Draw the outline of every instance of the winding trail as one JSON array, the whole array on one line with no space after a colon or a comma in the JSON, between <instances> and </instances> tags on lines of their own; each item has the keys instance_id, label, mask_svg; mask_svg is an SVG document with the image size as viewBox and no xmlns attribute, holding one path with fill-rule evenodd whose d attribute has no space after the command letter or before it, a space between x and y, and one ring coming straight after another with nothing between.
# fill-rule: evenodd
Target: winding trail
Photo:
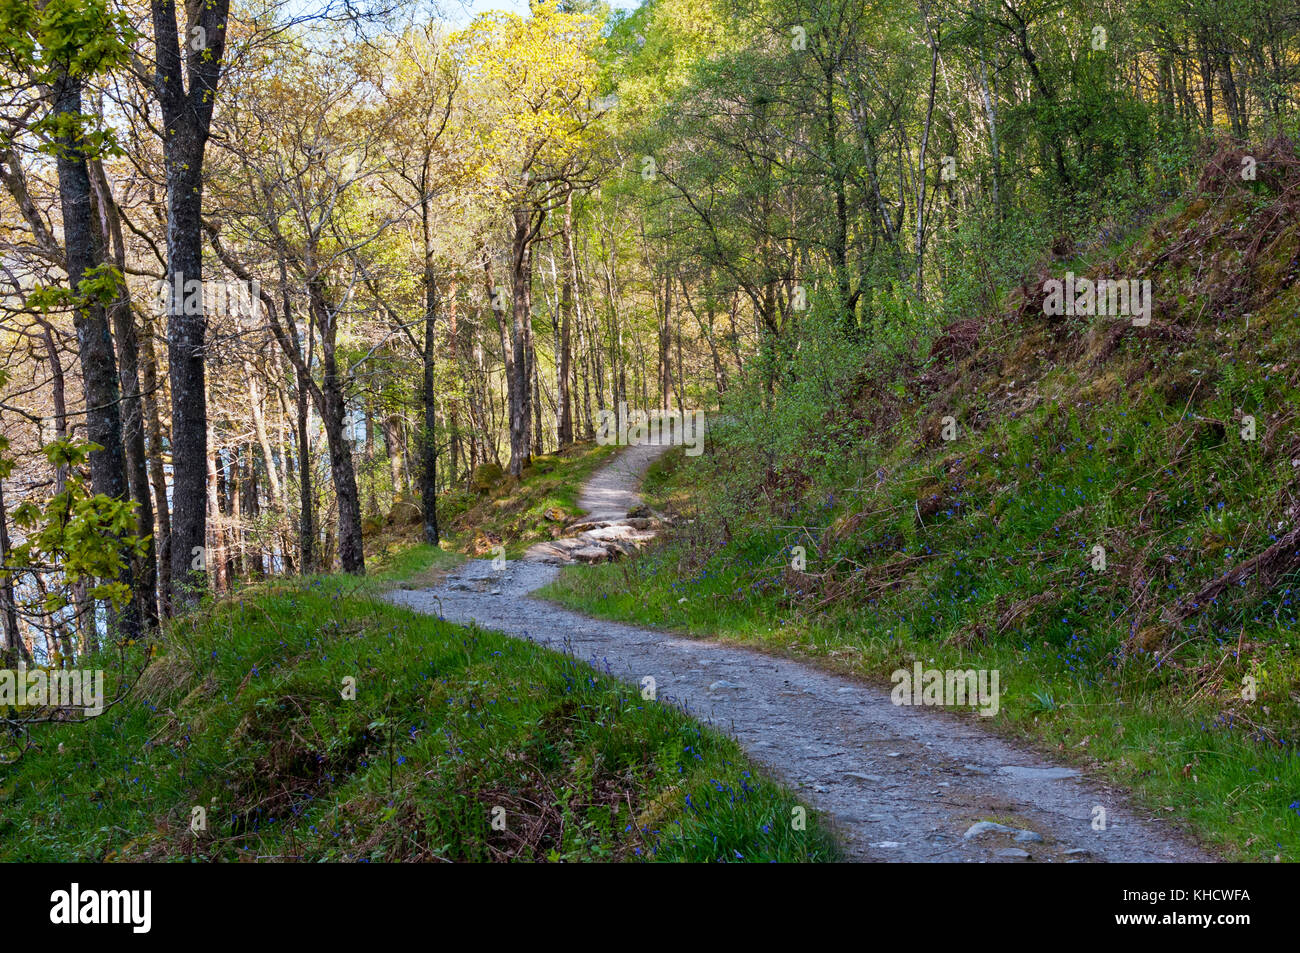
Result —
<instances>
[{"instance_id":1,"label":"winding trail","mask_svg":"<svg viewBox=\"0 0 1300 953\"><path fill-rule=\"evenodd\" d=\"M760 652L587 617L528 596L560 572L544 553L532 552L498 573L486 559L464 563L436 589L394 591L389 597L397 603L462 624L472 623L572 653L604 671L638 685L647 674L655 679L658 699L683 705L692 715L734 736L750 754L829 819L849 859L865 861L1016 862L1207 862L1215 859L1154 817L1139 815L1120 792L995 737L972 719L933 709L894 706L885 689ZM594 518L619 519L640 502L637 490L648 466L665 447L628 447L589 480L578 502ZM975 822L996 820L1004 827L965 836ZM1105 830L1093 829L1098 806L1105 811Z\"/></svg>"}]
</instances>

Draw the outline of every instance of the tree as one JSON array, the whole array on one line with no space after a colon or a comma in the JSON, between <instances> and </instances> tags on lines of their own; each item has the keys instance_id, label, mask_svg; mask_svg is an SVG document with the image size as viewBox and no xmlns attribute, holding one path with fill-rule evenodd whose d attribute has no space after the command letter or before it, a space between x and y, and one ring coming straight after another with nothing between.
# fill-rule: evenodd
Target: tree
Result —
<instances>
[{"instance_id":1,"label":"tree","mask_svg":"<svg viewBox=\"0 0 1300 953\"><path fill-rule=\"evenodd\" d=\"M383 177L387 190L415 214L417 225L420 284L422 293L422 337L417 339L409 322L397 318L394 323L418 355L421 367L419 397L424 418L420 444L420 489L424 542L434 546L440 541L437 517L438 467L436 370L439 306L439 251L445 251L438 239L435 217L443 201L463 174L463 160L446 141L459 82L444 41L434 26L407 29L397 46L392 82L385 87L386 124L394 137L389 153L392 174Z\"/></svg>"},{"instance_id":2,"label":"tree","mask_svg":"<svg viewBox=\"0 0 1300 953\"><path fill-rule=\"evenodd\" d=\"M511 440L510 473L518 477L532 456L533 383L536 376L532 313L533 250L549 213L563 205L574 184L586 180L590 172L589 144L597 118L589 106L595 90L595 52L600 24L592 17L561 12L556 3L538 2L527 20L512 14L483 14L459 37L468 70L475 81L474 93L486 106L474 111L479 176L484 199L501 207L506 214L509 257L510 352L506 365ZM501 303L507 289L493 289L493 296Z\"/></svg>"},{"instance_id":3,"label":"tree","mask_svg":"<svg viewBox=\"0 0 1300 953\"><path fill-rule=\"evenodd\" d=\"M229 0L204 0L187 9L188 22L182 35L174 0L150 0L155 56L150 79L163 118L159 131L165 158L167 217L166 235L168 296L167 309L168 364L171 389L173 478L171 532L171 578L174 604L190 604L196 597L191 570L195 557L203 555L206 539L207 417L205 399L205 321L201 299L187 294L187 282L203 281L203 235L202 224L205 152L210 131L225 47Z\"/></svg>"},{"instance_id":4,"label":"tree","mask_svg":"<svg viewBox=\"0 0 1300 953\"><path fill-rule=\"evenodd\" d=\"M125 18L109 11L103 2L82 3L71 0L51 0L36 17L35 11L6 4L0 20L0 31L9 37L19 67L27 69L53 106L49 114L36 122L32 128L47 139L47 150L55 155L63 230L62 265L67 275L67 289L37 288L29 302L39 308L67 307L73 313L86 405L87 428L94 450L88 455L95 492L111 500L129 501L117 360L106 308L122 299L124 275L109 263L104 231L98 225L90 167L111 144L111 138L83 108L83 89L88 78L125 64L128 54ZM125 605L118 621L125 637L138 637L146 617L153 616L152 574L146 575L145 586L136 586L136 567L128 558L122 561L120 582L133 597ZM11 192L19 171L11 171Z\"/></svg>"}]
</instances>

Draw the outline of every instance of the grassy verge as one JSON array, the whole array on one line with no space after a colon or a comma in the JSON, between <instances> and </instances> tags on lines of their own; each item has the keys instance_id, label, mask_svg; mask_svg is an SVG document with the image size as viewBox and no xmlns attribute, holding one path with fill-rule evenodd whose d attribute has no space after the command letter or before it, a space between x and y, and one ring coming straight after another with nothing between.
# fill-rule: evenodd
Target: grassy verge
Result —
<instances>
[{"instance_id":1,"label":"grassy verge","mask_svg":"<svg viewBox=\"0 0 1300 953\"><path fill-rule=\"evenodd\" d=\"M22 760L0 767L0 861L211 860L391 861L396 860L578 860L803 861L833 858L831 841L811 816L806 830L792 830L793 797L760 775L733 743L671 708L642 701L636 691L565 656L493 633L458 627L390 605L377 595L404 573L435 571L447 556L413 549L377 580L326 577L272 584L175 622L132 697L85 724L40 727ZM206 830L190 831L197 807L205 812ZM355 700L342 697L353 679Z\"/></svg>"},{"instance_id":2,"label":"grassy verge","mask_svg":"<svg viewBox=\"0 0 1300 953\"><path fill-rule=\"evenodd\" d=\"M381 590L395 586L402 588L427 588L435 585L452 569L464 561L464 555L453 548L450 542L437 547L422 543L412 544L408 542L394 545L368 562L366 581Z\"/></svg>"},{"instance_id":3,"label":"grassy verge","mask_svg":"<svg viewBox=\"0 0 1300 953\"><path fill-rule=\"evenodd\" d=\"M520 479L505 476L484 481L476 491L457 491L447 497L445 524L454 546L465 553L477 556L488 555L496 545L505 545L507 558L518 558L530 545L560 536L565 526L583 515L577 502L582 484L609 459L616 447L579 442L559 452L535 457Z\"/></svg>"}]
</instances>

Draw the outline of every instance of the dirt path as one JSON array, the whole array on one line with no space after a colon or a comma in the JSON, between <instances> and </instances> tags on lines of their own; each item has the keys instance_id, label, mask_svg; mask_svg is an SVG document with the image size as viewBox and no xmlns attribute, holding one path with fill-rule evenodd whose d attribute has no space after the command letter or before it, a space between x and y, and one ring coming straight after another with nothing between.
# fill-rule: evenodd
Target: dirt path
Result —
<instances>
[{"instance_id":1,"label":"dirt path","mask_svg":"<svg viewBox=\"0 0 1300 953\"><path fill-rule=\"evenodd\" d=\"M395 591L392 600L458 623L472 623L575 654L601 670L639 685L645 676L654 677L659 700L673 702L738 739L749 753L831 819L850 859L869 861L1004 861L1008 862L1147 861L1208 861L1214 859L1154 818L1139 816L1118 792L994 737L975 721L931 709L895 706L880 688L758 652L590 618L529 597L561 570L545 562L525 557L498 573L488 561L469 561L436 589ZM595 517L619 518L639 502L637 490L645 471L662 447L628 447L588 482L579 503ZM970 833L974 823L998 821L1007 829ZM1093 829L1098 806L1105 810L1105 830Z\"/></svg>"},{"instance_id":2,"label":"dirt path","mask_svg":"<svg viewBox=\"0 0 1300 953\"><path fill-rule=\"evenodd\" d=\"M579 507L585 511L589 521L621 518L641 502L639 488L646 471L654 460L666 450L667 446L640 445L621 449L612 461L593 474L583 487L578 500Z\"/></svg>"}]
</instances>

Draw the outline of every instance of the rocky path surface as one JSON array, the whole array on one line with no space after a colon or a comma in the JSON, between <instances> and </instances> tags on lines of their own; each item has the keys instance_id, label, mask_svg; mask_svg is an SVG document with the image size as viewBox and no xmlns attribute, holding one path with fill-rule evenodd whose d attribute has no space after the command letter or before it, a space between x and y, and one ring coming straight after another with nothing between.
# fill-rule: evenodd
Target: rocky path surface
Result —
<instances>
[{"instance_id":1,"label":"rocky path surface","mask_svg":"<svg viewBox=\"0 0 1300 953\"><path fill-rule=\"evenodd\" d=\"M625 448L609 463L590 478L579 495L578 505L587 514L582 521L565 527L569 536L533 546L524 559L560 565L571 562L593 563L628 555L654 537L661 524L660 518L641 507L638 489L648 467L668 447L655 445L639 445Z\"/></svg>"},{"instance_id":2,"label":"rocky path surface","mask_svg":"<svg viewBox=\"0 0 1300 953\"><path fill-rule=\"evenodd\" d=\"M458 623L472 623L575 654L598 669L637 684L652 675L660 702L678 703L696 717L734 736L752 756L829 818L849 858L862 861L967 862L1209 861L1214 859L1157 819L1133 810L1120 793L993 736L976 721L932 709L895 706L884 689L751 650L590 618L535 599L529 594L552 580L573 553L544 544L497 572L487 560L468 561L436 589L395 591L390 599ZM627 512L640 504L637 489L647 467L663 447L627 447L589 481L580 500L590 523L627 527Z\"/></svg>"}]
</instances>

